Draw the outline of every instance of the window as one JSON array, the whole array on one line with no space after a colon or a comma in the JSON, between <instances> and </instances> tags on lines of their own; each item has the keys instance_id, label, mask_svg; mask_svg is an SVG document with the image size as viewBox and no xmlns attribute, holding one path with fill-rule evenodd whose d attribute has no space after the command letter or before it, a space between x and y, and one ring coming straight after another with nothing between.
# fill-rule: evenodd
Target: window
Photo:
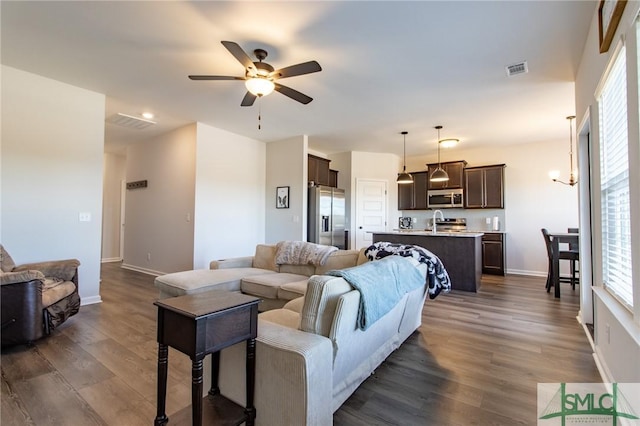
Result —
<instances>
[{"instance_id":1,"label":"window","mask_svg":"<svg viewBox=\"0 0 640 426\"><path fill-rule=\"evenodd\" d=\"M624 45L616 54L599 96L600 130L600 169L602 257L604 287L629 308L633 308L633 298L631 253L630 204L629 181L627 111L626 52Z\"/></svg>"}]
</instances>

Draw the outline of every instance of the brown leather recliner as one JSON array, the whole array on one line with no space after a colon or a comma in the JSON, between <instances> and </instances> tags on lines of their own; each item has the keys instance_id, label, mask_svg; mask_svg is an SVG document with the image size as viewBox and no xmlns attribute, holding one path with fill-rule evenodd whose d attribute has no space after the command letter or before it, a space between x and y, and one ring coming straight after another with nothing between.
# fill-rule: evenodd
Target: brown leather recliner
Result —
<instances>
[{"instance_id":1,"label":"brown leather recliner","mask_svg":"<svg viewBox=\"0 0 640 426\"><path fill-rule=\"evenodd\" d=\"M16 266L12 258L0 243L1 335L1 347L25 343L29 344L42 337L49 334L59 325L78 312L80 305L80 297L78 291L78 268L80 262L74 259L33 263Z\"/></svg>"}]
</instances>

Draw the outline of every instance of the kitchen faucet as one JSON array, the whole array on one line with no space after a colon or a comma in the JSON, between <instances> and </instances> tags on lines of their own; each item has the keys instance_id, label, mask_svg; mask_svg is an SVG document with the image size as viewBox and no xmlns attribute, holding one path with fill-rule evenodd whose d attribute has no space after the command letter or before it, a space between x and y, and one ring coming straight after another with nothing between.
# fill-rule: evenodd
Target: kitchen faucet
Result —
<instances>
[{"instance_id":1,"label":"kitchen faucet","mask_svg":"<svg viewBox=\"0 0 640 426\"><path fill-rule=\"evenodd\" d=\"M436 217L438 213L439 213L442 220L444 221L444 216L441 210L435 210L433 214L432 225L432 233L435 234L437 233L436 228Z\"/></svg>"}]
</instances>

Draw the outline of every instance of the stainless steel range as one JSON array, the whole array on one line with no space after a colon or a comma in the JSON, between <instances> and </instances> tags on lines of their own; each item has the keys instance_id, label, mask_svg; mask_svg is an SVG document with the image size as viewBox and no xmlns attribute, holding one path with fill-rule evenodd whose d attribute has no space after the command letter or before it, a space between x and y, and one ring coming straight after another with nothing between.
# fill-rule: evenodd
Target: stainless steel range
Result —
<instances>
[{"instance_id":1,"label":"stainless steel range","mask_svg":"<svg viewBox=\"0 0 640 426\"><path fill-rule=\"evenodd\" d=\"M462 232L466 231L467 227L466 222L466 218L441 218L436 220L436 226L438 231L449 232ZM433 229L433 219L429 219L429 223L430 229Z\"/></svg>"}]
</instances>

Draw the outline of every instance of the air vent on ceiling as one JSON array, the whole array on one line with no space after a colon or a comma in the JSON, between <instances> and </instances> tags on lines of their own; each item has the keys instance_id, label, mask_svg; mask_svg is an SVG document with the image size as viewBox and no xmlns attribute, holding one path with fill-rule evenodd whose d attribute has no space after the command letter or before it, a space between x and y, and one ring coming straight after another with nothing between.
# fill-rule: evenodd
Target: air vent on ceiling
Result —
<instances>
[{"instance_id":1,"label":"air vent on ceiling","mask_svg":"<svg viewBox=\"0 0 640 426\"><path fill-rule=\"evenodd\" d=\"M114 124L125 127L136 129L143 129L152 125L156 124L156 122L146 119L139 117L137 117L122 113L116 113L108 118L106 121L107 123Z\"/></svg>"},{"instance_id":2,"label":"air vent on ceiling","mask_svg":"<svg viewBox=\"0 0 640 426\"><path fill-rule=\"evenodd\" d=\"M526 61L521 62L506 66L506 72L509 77L519 74L528 73L528 66Z\"/></svg>"}]
</instances>

